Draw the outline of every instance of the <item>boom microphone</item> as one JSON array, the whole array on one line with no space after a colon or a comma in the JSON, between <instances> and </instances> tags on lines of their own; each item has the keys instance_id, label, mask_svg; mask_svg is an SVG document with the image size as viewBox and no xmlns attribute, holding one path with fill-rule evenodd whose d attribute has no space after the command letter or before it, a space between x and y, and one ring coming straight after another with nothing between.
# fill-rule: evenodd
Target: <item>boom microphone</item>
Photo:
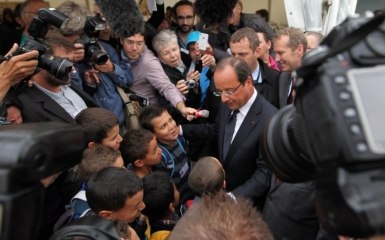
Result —
<instances>
[{"instance_id":1,"label":"boom microphone","mask_svg":"<svg viewBox=\"0 0 385 240\"><path fill-rule=\"evenodd\" d=\"M226 23L227 19L231 17L233 8L235 7L238 1L239 0L196 0L194 4L194 8L195 12L200 18L202 22L208 25L220 23Z\"/></svg>"},{"instance_id":2,"label":"boom microphone","mask_svg":"<svg viewBox=\"0 0 385 240\"><path fill-rule=\"evenodd\" d=\"M195 118L208 118L209 116L209 111L207 110L199 110L195 112Z\"/></svg>"},{"instance_id":3,"label":"boom microphone","mask_svg":"<svg viewBox=\"0 0 385 240\"><path fill-rule=\"evenodd\" d=\"M95 2L100 8L105 18L107 23L111 29L116 35L117 37L124 38L131 36L137 33L144 33L144 21L143 16L135 0L95 0Z\"/></svg>"}]
</instances>

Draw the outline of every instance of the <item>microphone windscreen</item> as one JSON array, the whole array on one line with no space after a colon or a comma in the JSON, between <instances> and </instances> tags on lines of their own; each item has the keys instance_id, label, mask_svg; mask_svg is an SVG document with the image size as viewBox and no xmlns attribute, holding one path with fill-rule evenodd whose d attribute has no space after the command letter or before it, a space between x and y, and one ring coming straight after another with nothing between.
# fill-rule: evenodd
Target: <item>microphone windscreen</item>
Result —
<instances>
[{"instance_id":1,"label":"microphone windscreen","mask_svg":"<svg viewBox=\"0 0 385 240\"><path fill-rule=\"evenodd\" d=\"M195 12L199 17L203 23L209 25L217 23L226 23L227 19L232 16L232 12L233 8L237 5L238 0L196 0L194 4L194 8Z\"/></svg>"},{"instance_id":2,"label":"microphone windscreen","mask_svg":"<svg viewBox=\"0 0 385 240\"><path fill-rule=\"evenodd\" d=\"M111 29L116 35L117 37L124 38L131 36L137 33L144 33L144 19L135 0L95 0L95 2L100 8L105 18L107 23Z\"/></svg>"},{"instance_id":3,"label":"microphone windscreen","mask_svg":"<svg viewBox=\"0 0 385 240\"><path fill-rule=\"evenodd\" d=\"M199 110L195 113L195 117L198 118L208 118L209 116L209 111L207 110Z\"/></svg>"}]
</instances>

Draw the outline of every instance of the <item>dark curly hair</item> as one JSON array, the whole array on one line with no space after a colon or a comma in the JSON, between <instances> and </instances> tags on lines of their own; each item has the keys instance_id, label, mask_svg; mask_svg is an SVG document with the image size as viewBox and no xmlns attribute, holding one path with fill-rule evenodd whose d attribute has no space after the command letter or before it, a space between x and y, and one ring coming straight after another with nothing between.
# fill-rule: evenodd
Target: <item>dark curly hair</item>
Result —
<instances>
[{"instance_id":1,"label":"dark curly hair","mask_svg":"<svg viewBox=\"0 0 385 240\"><path fill-rule=\"evenodd\" d=\"M200 17L201 21L208 25L214 24L217 23L222 23L226 21L226 19L232 15L232 11L236 4L237 4L238 0L196 0L194 4L194 9L196 14Z\"/></svg>"}]
</instances>

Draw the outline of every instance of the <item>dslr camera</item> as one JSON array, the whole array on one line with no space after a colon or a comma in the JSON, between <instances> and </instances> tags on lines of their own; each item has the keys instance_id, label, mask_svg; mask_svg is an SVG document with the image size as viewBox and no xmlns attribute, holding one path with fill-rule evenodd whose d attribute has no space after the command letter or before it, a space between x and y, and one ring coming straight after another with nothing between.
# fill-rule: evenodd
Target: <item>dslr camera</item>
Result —
<instances>
[{"instance_id":1,"label":"dslr camera","mask_svg":"<svg viewBox=\"0 0 385 240\"><path fill-rule=\"evenodd\" d=\"M85 23L84 28L84 35L83 33L78 41L84 45L85 52L85 56L84 61L94 63L98 65L104 65L108 59L108 56L101 48L98 41L98 38L100 31L106 29L106 23L102 20L100 16L88 16Z\"/></svg>"},{"instance_id":2,"label":"dslr camera","mask_svg":"<svg viewBox=\"0 0 385 240\"><path fill-rule=\"evenodd\" d=\"M29 36L27 36L26 42L10 55L3 58L2 61L8 60L13 56L19 55L36 49L39 53L38 62L38 67L46 70L52 74L57 78L62 80L67 81L69 76L69 73L72 69L73 63L63 58L53 56L49 52L49 47L44 43L42 39L47 33L51 24L59 29L68 20L67 16L53 8L43 8L38 11L36 16L34 17L28 30Z\"/></svg>"},{"instance_id":3,"label":"dslr camera","mask_svg":"<svg viewBox=\"0 0 385 240\"><path fill-rule=\"evenodd\" d=\"M316 188L316 207L321 224L329 231L342 235L356 237L365 237L385 234L385 124L384 97L385 81L385 16L369 14L349 18L339 25L325 38L320 47L304 57L302 65L298 70L297 91L295 103L280 110L271 120L265 129L261 142L263 154L277 177L283 181L293 183L314 180Z\"/></svg>"}]
</instances>

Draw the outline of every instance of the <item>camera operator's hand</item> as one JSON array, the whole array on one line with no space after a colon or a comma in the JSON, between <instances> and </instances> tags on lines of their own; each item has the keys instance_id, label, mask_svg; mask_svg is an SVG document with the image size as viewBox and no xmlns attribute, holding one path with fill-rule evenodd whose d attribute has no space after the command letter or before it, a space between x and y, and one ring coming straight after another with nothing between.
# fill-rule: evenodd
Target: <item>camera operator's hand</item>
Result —
<instances>
[{"instance_id":1,"label":"camera operator's hand","mask_svg":"<svg viewBox=\"0 0 385 240\"><path fill-rule=\"evenodd\" d=\"M216 64L215 57L212 55L208 54L204 54L201 58L202 62L202 66L204 67L209 66L211 70L214 70L216 66Z\"/></svg>"},{"instance_id":2,"label":"camera operator's hand","mask_svg":"<svg viewBox=\"0 0 385 240\"><path fill-rule=\"evenodd\" d=\"M80 43L75 43L74 45L75 51L74 49L72 59L69 59L73 62L78 62L84 59L85 55L84 45Z\"/></svg>"},{"instance_id":3,"label":"camera operator's hand","mask_svg":"<svg viewBox=\"0 0 385 240\"><path fill-rule=\"evenodd\" d=\"M114 70L114 64L110 61L112 60L108 59L105 64L99 65L98 64L94 64L94 68L99 71L105 73L113 72Z\"/></svg>"},{"instance_id":4,"label":"camera operator's hand","mask_svg":"<svg viewBox=\"0 0 385 240\"><path fill-rule=\"evenodd\" d=\"M101 81L98 75L99 71L94 69L89 69L84 72L84 80L86 84L90 86L94 86L100 84L101 82Z\"/></svg>"},{"instance_id":5,"label":"camera operator's hand","mask_svg":"<svg viewBox=\"0 0 385 240\"><path fill-rule=\"evenodd\" d=\"M35 71L38 63L38 51L33 50L29 52L14 56L7 60L4 60L0 65L0 101L2 101L4 97L7 93L12 84L15 84L27 77L32 75ZM10 51L5 55L7 56L14 52L18 48L18 44L14 44Z\"/></svg>"},{"instance_id":6,"label":"camera operator's hand","mask_svg":"<svg viewBox=\"0 0 385 240\"><path fill-rule=\"evenodd\" d=\"M186 83L184 79L182 79L178 81L176 85L176 87L181 93L185 95L188 94L189 90L188 85L187 87Z\"/></svg>"}]
</instances>

